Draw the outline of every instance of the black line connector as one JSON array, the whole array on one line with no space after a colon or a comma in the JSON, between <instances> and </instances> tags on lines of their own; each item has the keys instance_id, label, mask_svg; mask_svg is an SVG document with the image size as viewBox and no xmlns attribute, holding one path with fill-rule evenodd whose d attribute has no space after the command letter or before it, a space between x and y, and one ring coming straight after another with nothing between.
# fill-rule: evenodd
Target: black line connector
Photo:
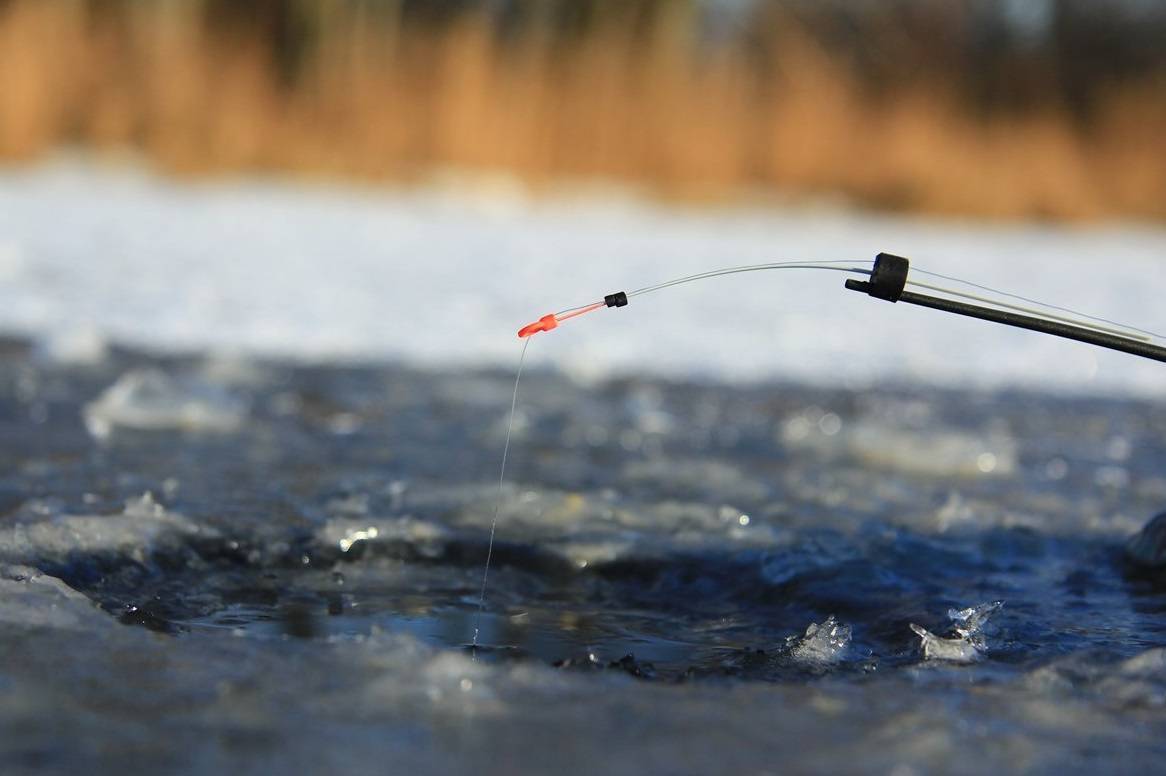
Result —
<instances>
[{"instance_id":1,"label":"black line connector","mask_svg":"<svg viewBox=\"0 0 1166 776\"><path fill-rule=\"evenodd\" d=\"M621 291L611 294L605 296L604 300L607 307L622 307L628 305L628 299L626 293Z\"/></svg>"},{"instance_id":2,"label":"black line connector","mask_svg":"<svg viewBox=\"0 0 1166 776\"><path fill-rule=\"evenodd\" d=\"M898 302L902 296L905 288L909 269L909 259L884 252L877 254L867 292L870 296L892 302Z\"/></svg>"}]
</instances>

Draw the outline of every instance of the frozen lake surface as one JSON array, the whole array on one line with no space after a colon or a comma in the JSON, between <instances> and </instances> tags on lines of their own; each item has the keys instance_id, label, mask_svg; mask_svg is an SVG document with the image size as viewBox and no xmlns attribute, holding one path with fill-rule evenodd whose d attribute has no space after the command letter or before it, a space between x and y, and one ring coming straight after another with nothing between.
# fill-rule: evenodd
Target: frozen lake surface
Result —
<instances>
[{"instance_id":1,"label":"frozen lake surface","mask_svg":"<svg viewBox=\"0 0 1166 776\"><path fill-rule=\"evenodd\" d=\"M469 650L513 381L514 328L537 316L619 288L725 264L899 250L926 266L1161 329L1159 267L1166 237L1150 229L978 228L830 214L691 214L630 204L601 208L330 192L252 184L176 186L145 177L66 166L0 177L0 403L0 772L386 772L561 773L1155 771L1166 753L1166 572L1166 530L1146 532L1131 559L1127 544L1166 503L1166 411L1163 366L843 293L837 277L787 274L716 282L573 323L536 341L522 389L479 651Z\"/></svg>"},{"instance_id":2,"label":"frozen lake surface","mask_svg":"<svg viewBox=\"0 0 1166 776\"><path fill-rule=\"evenodd\" d=\"M26 343L11 341L2 348L0 375L0 760L6 773L85 770L378 772L388 762L408 772L554 770L564 773L835 771L927 771L1156 769L1166 751L1166 584L1161 573L1137 568L1123 555L1126 542L1166 501L1166 409L1159 401L905 387L854 391L772 383L746 387L645 378L583 385L551 372L532 372L524 385L479 652L469 650L512 376L506 371L437 371L395 366L333 367L149 357L116 350L97 366L46 366Z\"/></svg>"}]
</instances>

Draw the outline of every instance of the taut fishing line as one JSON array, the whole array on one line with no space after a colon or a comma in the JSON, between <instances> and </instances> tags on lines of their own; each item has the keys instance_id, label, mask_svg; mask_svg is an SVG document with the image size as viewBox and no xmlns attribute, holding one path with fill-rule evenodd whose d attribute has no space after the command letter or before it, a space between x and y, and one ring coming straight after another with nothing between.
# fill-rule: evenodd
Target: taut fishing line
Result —
<instances>
[{"instance_id":1,"label":"taut fishing line","mask_svg":"<svg viewBox=\"0 0 1166 776\"><path fill-rule=\"evenodd\" d=\"M1166 363L1166 336L1144 329L1131 326L946 275L910 267L909 259L881 252L870 269L850 260L818 261L789 261L724 268L682 277L631 291L608 294L601 300L551 313L521 328L517 334L524 342L517 369L500 470L498 493L492 520L478 608L474 621L473 648L478 646L480 619L484 609L495 535L504 495L505 469L510 446L521 374L531 335L556 329L561 323L601 309L627 306L630 299L676 286L734 274L781 269L807 269L841 272L859 276L866 279L847 278L844 288L867 293L871 297L895 303L901 302L1070 339ZM937 283L910 279L911 272L939 281L958 284L977 292L955 289ZM906 290L908 286L940 294L933 296Z\"/></svg>"},{"instance_id":2,"label":"taut fishing line","mask_svg":"<svg viewBox=\"0 0 1166 776\"><path fill-rule=\"evenodd\" d=\"M526 353L529 346L530 340L526 339L523 344L517 368L506 432L505 442L500 469L498 491L489 536L486 561L484 567L478 608L474 618L473 649L477 649L479 636L480 620L484 608L487 585L497 524L503 500L505 471L513 428L519 386Z\"/></svg>"}]
</instances>

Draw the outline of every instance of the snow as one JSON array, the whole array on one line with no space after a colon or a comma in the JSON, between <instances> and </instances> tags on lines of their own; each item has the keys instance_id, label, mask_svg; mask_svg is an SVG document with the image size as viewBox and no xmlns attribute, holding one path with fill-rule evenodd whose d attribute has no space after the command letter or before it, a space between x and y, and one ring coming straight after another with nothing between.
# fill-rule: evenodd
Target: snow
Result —
<instances>
[{"instance_id":1,"label":"snow","mask_svg":"<svg viewBox=\"0 0 1166 776\"><path fill-rule=\"evenodd\" d=\"M613 196L529 200L514 188L395 190L347 188L268 180L175 182L132 167L104 167L70 160L0 172L0 331L33 335L68 361L100 357L102 339L165 351L197 350L331 362L392 358L439 366L513 365L518 356L517 328L545 313L599 299L603 294L719 267L787 259L867 261L883 250L911 256L916 265L1158 331L1165 331L1166 229L1135 225L991 225L862 214L829 208L694 209L659 206ZM603 310L539 337L530 348L530 361L589 379L629 372L736 379L788 378L856 388L877 381L916 380L948 385L1023 386L1071 392L1161 395L1166 375L1159 364L1082 345L916 308L889 305L843 289L840 273L789 271L722 278L645 297L618 311Z\"/></svg>"}]
</instances>

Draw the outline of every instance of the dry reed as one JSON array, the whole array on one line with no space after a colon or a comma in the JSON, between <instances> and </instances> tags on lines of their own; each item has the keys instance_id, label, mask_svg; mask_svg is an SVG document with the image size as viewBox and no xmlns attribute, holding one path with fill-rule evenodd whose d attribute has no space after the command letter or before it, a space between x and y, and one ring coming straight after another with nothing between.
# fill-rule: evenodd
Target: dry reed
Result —
<instances>
[{"instance_id":1,"label":"dry reed","mask_svg":"<svg viewBox=\"0 0 1166 776\"><path fill-rule=\"evenodd\" d=\"M536 186L563 180L610 179L633 182L668 196L716 198L764 188L800 194L841 195L874 207L956 214L1042 218L1166 217L1166 102L1161 81L1134 82L1111 89L1087 130L1054 101L1033 110L975 116L940 78L911 77L874 99L838 59L791 26L772 33L763 69L734 47L710 48L695 56L690 26L679 12L658 22L645 38L616 17L566 45L536 30L504 39L485 17L467 12L445 25L406 25L388 2L374 20L356 12L329 15L311 56L291 81L274 66L270 45L252 35L220 35L208 26L199 2L129 3L113 18L94 17L91 7L73 0L10 0L0 5L0 158L29 159L63 146L139 150L167 170L182 173L275 170L376 179L413 180L438 167L512 172Z\"/></svg>"}]
</instances>

